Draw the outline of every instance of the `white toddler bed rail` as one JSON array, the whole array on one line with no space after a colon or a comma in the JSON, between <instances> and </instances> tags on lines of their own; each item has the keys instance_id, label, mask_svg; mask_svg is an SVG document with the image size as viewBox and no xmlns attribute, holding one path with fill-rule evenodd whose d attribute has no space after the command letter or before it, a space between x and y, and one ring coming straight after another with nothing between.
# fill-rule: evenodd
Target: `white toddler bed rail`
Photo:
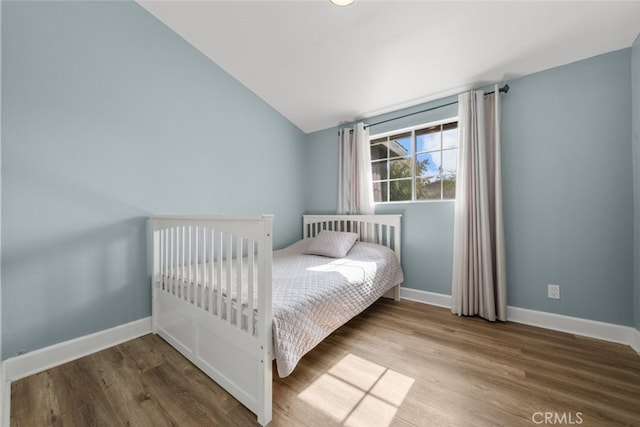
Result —
<instances>
[{"instance_id":1,"label":"white toddler bed rail","mask_svg":"<svg viewBox=\"0 0 640 427\"><path fill-rule=\"evenodd\" d=\"M272 301L271 297L272 263L272 215L250 217L185 217L157 216L152 218L153 250L152 329L258 416L259 424L266 425L272 418Z\"/></svg>"},{"instance_id":2,"label":"white toddler bed rail","mask_svg":"<svg viewBox=\"0 0 640 427\"><path fill-rule=\"evenodd\" d=\"M192 216L156 216L151 218L153 237L152 329L160 336L253 412L262 426L268 424L272 417L272 369L273 349L272 326L272 215L243 217L219 216L196 217ZM322 230L349 231L358 233L361 241L377 243L391 248L400 260L401 215L304 215L303 220L303 238L313 237ZM395 299L399 299L399 285L390 291Z\"/></svg>"}]
</instances>

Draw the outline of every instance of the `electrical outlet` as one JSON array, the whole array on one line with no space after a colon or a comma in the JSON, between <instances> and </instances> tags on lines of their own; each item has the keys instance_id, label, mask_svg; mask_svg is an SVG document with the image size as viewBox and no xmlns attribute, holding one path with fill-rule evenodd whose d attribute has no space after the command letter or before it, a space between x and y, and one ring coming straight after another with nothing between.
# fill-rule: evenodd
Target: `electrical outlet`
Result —
<instances>
[{"instance_id":1,"label":"electrical outlet","mask_svg":"<svg viewBox=\"0 0 640 427\"><path fill-rule=\"evenodd\" d=\"M548 284L548 298L553 299L560 299L560 290L559 285L552 284Z\"/></svg>"}]
</instances>

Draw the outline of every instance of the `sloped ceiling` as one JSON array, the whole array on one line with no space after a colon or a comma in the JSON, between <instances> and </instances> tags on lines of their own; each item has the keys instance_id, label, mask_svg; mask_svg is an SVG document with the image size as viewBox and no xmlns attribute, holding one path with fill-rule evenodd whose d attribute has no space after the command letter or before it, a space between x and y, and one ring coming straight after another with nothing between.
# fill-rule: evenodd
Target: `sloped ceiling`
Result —
<instances>
[{"instance_id":1,"label":"sloped ceiling","mask_svg":"<svg viewBox=\"0 0 640 427\"><path fill-rule=\"evenodd\" d=\"M349 7L336 7L327 0L303 1L138 1L142 6L305 132L309 133L343 123L450 95L466 90L528 74L630 46L640 32L640 1L561 2L485 1L390 1L357 0Z\"/></svg>"}]
</instances>

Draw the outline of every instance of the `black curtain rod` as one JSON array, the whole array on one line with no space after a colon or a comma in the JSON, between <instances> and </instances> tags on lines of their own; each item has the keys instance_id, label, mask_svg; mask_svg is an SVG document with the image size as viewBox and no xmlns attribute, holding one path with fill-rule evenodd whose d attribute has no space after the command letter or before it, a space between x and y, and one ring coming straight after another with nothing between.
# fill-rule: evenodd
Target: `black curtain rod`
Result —
<instances>
[{"instance_id":1,"label":"black curtain rod","mask_svg":"<svg viewBox=\"0 0 640 427\"><path fill-rule=\"evenodd\" d=\"M452 102L438 106L410 113L397 117L370 124L365 124L363 128L369 128L369 127L385 123L403 118L422 113L434 110L448 106L453 105L458 103L458 100ZM510 88L508 84L505 84L503 87L499 88L499 92L507 94ZM486 96L494 93L496 91L491 91L483 94Z\"/></svg>"}]
</instances>

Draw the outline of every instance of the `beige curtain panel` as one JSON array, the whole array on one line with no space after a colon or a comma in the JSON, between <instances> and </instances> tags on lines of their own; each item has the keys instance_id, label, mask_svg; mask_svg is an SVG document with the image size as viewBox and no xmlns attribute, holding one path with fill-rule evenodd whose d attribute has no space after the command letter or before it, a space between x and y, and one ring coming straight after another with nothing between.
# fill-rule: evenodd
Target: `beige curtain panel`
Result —
<instances>
[{"instance_id":1,"label":"beige curtain panel","mask_svg":"<svg viewBox=\"0 0 640 427\"><path fill-rule=\"evenodd\" d=\"M500 93L496 84L494 93L487 95L482 91L473 91L459 95L458 120L459 148L454 227L454 243L452 289L452 312L459 315L472 316L478 315L490 321L500 320L507 321L506 263L503 218L500 143Z\"/></svg>"},{"instance_id":2,"label":"beige curtain panel","mask_svg":"<svg viewBox=\"0 0 640 427\"><path fill-rule=\"evenodd\" d=\"M373 196L369 132L362 123L357 123L353 129L343 129L339 131L339 156L338 199L337 214L374 214L374 201Z\"/></svg>"}]
</instances>

